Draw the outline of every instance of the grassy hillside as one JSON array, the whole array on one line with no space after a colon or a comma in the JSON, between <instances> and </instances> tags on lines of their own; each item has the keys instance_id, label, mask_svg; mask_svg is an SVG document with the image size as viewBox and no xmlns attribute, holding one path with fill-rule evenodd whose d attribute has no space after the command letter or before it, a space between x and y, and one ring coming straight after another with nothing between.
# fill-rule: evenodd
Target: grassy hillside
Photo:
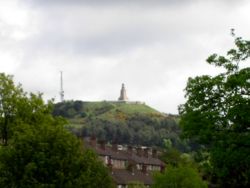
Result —
<instances>
[{"instance_id":1,"label":"grassy hillside","mask_svg":"<svg viewBox=\"0 0 250 188\"><path fill-rule=\"evenodd\" d=\"M144 104L138 103L134 103L112 102L103 101L99 102L93 102L73 101L67 101L63 103L57 103L55 106L53 114L57 116L60 115L69 119L72 123L76 124L77 122L82 123L85 119L94 117L100 119L116 121L119 121L126 120L127 117L132 115L135 114L142 114L147 115L151 117L163 118L164 116L163 114L152 108Z\"/></svg>"},{"instance_id":2,"label":"grassy hillside","mask_svg":"<svg viewBox=\"0 0 250 188\"><path fill-rule=\"evenodd\" d=\"M182 143L180 143L179 134L180 130L174 118L169 117L144 104L109 102L106 101L98 102L68 101L55 104L53 115L58 116L63 116L69 120L69 125L66 127L79 136L85 136L96 135L99 139L103 139L111 142L115 140L116 142L124 144L136 144L152 146L162 146L165 138L171 140L172 144L177 147L182 147Z\"/></svg>"}]
</instances>

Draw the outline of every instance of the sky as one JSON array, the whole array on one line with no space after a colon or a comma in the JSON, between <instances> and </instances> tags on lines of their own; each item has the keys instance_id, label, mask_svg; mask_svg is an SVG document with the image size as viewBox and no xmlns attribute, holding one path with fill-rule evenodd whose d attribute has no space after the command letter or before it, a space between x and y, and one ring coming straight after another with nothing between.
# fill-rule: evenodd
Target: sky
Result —
<instances>
[{"instance_id":1,"label":"sky","mask_svg":"<svg viewBox=\"0 0 250 188\"><path fill-rule=\"evenodd\" d=\"M121 84L125 84L129 101L142 101L161 112L178 114L178 105L185 103L184 90L188 78L205 74L216 75L220 70L206 63L206 58L213 53L225 54L233 45L233 38L230 34L230 30L234 27L236 35L249 40L250 28L250 1L244 0L108 0L0 0L0 72L13 75L16 83L21 83L26 92L42 92L45 100L54 98L56 102L60 101L60 71L63 71L63 76L65 100L99 101L108 100L117 100L120 94Z\"/></svg>"}]
</instances>

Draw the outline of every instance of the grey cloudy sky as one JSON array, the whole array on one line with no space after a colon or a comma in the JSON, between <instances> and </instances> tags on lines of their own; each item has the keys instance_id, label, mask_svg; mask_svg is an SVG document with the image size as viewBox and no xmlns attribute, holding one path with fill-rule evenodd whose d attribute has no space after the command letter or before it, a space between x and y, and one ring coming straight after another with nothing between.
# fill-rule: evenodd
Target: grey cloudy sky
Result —
<instances>
[{"instance_id":1,"label":"grey cloudy sky","mask_svg":"<svg viewBox=\"0 0 250 188\"><path fill-rule=\"evenodd\" d=\"M151 0L9 0L0 0L0 71L14 75L16 81L22 83L25 90L33 92L43 92L45 99L55 98L59 102L59 89L60 69L64 74L64 81L65 99L84 100L84 101L115 100L119 97L121 83L125 83L130 100L143 101L160 111L170 113L177 113L177 106L185 101L183 90L189 77L204 74L214 74L218 71L205 63L205 59L212 53L224 53L233 46L233 39L230 35L230 29L235 28L236 34L249 40L250 28L250 1L243 0Z\"/></svg>"}]
</instances>

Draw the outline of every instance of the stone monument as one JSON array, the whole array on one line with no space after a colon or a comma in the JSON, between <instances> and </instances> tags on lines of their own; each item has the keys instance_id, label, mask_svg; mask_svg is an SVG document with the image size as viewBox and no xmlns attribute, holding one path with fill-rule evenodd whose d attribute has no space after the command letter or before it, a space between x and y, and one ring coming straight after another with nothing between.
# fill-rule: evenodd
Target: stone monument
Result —
<instances>
[{"instance_id":1,"label":"stone monument","mask_svg":"<svg viewBox=\"0 0 250 188\"><path fill-rule=\"evenodd\" d=\"M122 87L120 93L120 98L119 96L118 101L128 101L128 97L127 96L125 86L123 82Z\"/></svg>"}]
</instances>

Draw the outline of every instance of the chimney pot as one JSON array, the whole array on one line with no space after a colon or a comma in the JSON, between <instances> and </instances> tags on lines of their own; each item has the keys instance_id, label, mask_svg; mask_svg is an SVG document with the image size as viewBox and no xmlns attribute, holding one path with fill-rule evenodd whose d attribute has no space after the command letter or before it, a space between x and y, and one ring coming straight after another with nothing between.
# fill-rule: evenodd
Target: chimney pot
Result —
<instances>
[{"instance_id":1,"label":"chimney pot","mask_svg":"<svg viewBox=\"0 0 250 188\"><path fill-rule=\"evenodd\" d=\"M158 150L154 149L152 151L152 156L153 158L157 158L157 151Z\"/></svg>"},{"instance_id":2,"label":"chimney pot","mask_svg":"<svg viewBox=\"0 0 250 188\"><path fill-rule=\"evenodd\" d=\"M112 150L116 152L118 151L118 147L116 143L113 143L112 146Z\"/></svg>"},{"instance_id":3,"label":"chimney pot","mask_svg":"<svg viewBox=\"0 0 250 188\"><path fill-rule=\"evenodd\" d=\"M132 175L134 175L135 167L136 169L136 164L133 163L135 162L129 161L128 162L127 170L131 172Z\"/></svg>"},{"instance_id":4,"label":"chimney pot","mask_svg":"<svg viewBox=\"0 0 250 188\"><path fill-rule=\"evenodd\" d=\"M145 174L147 174L147 165L146 164L142 164L142 172Z\"/></svg>"},{"instance_id":5,"label":"chimney pot","mask_svg":"<svg viewBox=\"0 0 250 188\"><path fill-rule=\"evenodd\" d=\"M108 156L107 166L112 173L113 165L111 160L111 156Z\"/></svg>"},{"instance_id":6,"label":"chimney pot","mask_svg":"<svg viewBox=\"0 0 250 188\"><path fill-rule=\"evenodd\" d=\"M133 147L129 145L127 148L127 151L131 156L133 152Z\"/></svg>"},{"instance_id":7,"label":"chimney pot","mask_svg":"<svg viewBox=\"0 0 250 188\"><path fill-rule=\"evenodd\" d=\"M142 151L141 147L138 147L137 150L137 155L141 157L142 155Z\"/></svg>"},{"instance_id":8,"label":"chimney pot","mask_svg":"<svg viewBox=\"0 0 250 188\"><path fill-rule=\"evenodd\" d=\"M143 154L144 152L144 157L148 158L148 150L150 149L146 148L145 147Z\"/></svg>"},{"instance_id":9,"label":"chimney pot","mask_svg":"<svg viewBox=\"0 0 250 188\"><path fill-rule=\"evenodd\" d=\"M105 148L106 146L105 147L106 144L104 140L103 140L101 141L100 142L100 148L103 150L107 149Z\"/></svg>"}]
</instances>

